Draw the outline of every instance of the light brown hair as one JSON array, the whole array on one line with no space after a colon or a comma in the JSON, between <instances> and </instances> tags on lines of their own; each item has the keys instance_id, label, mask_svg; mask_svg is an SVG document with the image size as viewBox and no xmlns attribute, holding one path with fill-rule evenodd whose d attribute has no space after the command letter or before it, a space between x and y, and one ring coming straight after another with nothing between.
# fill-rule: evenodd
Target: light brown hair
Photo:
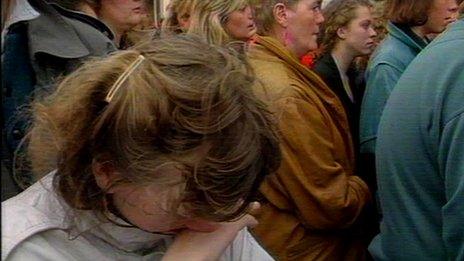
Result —
<instances>
[{"instance_id":1,"label":"light brown hair","mask_svg":"<svg viewBox=\"0 0 464 261\"><path fill-rule=\"evenodd\" d=\"M356 11L358 7L367 7L371 8L373 7L372 3L368 0L333 0L327 4L322 11L325 21L321 27L321 33L319 37L319 44L323 47L325 52L330 52L333 48L339 39L337 33L338 29L347 26L352 20L356 18Z\"/></svg>"},{"instance_id":2,"label":"light brown hair","mask_svg":"<svg viewBox=\"0 0 464 261\"><path fill-rule=\"evenodd\" d=\"M139 184L162 181L156 170L169 163L182 172L185 189L182 194L182 206L195 216L217 221L228 220L244 213L247 203L237 209L237 202L251 200L265 174L275 170L279 164L280 154L273 118L264 105L251 93L255 78L249 66L236 51L208 44L198 37L190 35L177 35L142 43L130 50L116 52L107 58L91 61L64 79L55 92L45 100L34 104L34 116L29 151L35 171L43 174L42 162L55 162L57 170L54 180L57 191L73 208L105 212L105 193L97 186L92 170L93 163L110 161L118 171L123 174L124 182ZM104 102L106 95L115 82L141 54L145 58L129 75L109 103Z\"/></svg>"},{"instance_id":3,"label":"light brown hair","mask_svg":"<svg viewBox=\"0 0 464 261\"><path fill-rule=\"evenodd\" d=\"M260 35L267 36L272 33L275 22L273 11L275 5L281 3L289 7L294 7L300 0L254 0L255 17L257 28L257 33Z\"/></svg>"},{"instance_id":4,"label":"light brown hair","mask_svg":"<svg viewBox=\"0 0 464 261\"><path fill-rule=\"evenodd\" d=\"M413 0L386 0L385 5L385 14L387 19L395 23L408 25L409 26L419 26L423 25L427 22L428 18L428 13L433 4L434 0L419 0L421 1Z\"/></svg>"}]
</instances>

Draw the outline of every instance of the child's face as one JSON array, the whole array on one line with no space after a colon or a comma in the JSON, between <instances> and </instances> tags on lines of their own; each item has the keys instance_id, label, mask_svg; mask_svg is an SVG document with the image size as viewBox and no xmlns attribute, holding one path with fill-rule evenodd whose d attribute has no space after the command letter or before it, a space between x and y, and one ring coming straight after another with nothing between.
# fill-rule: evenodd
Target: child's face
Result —
<instances>
[{"instance_id":1,"label":"child's face","mask_svg":"<svg viewBox=\"0 0 464 261\"><path fill-rule=\"evenodd\" d=\"M155 184L149 185L142 185L123 184L112 190L113 200L115 206L126 219L136 226L146 231L152 232L175 233L183 229L188 229L203 232L209 232L214 231L217 227L217 223L197 218L190 217L185 213L179 213L175 214L170 210L171 205L175 203L183 189L183 185L177 185L170 187Z\"/></svg>"}]
</instances>

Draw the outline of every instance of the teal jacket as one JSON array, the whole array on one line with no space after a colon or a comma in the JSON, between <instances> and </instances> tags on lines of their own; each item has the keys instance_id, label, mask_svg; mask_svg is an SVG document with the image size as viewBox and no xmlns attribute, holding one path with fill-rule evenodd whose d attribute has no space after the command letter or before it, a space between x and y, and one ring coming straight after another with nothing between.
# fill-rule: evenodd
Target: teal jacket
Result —
<instances>
[{"instance_id":1,"label":"teal jacket","mask_svg":"<svg viewBox=\"0 0 464 261\"><path fill-rule=\"evenodd\" d=\"M380 234L372 241L369 249L375 260L464 260L464 51L464 20L461 19L419 54L406 70L392 92L380 121L376 152L378 186L383 217Z\"/></svg>"},{"instance_id":2,"label":"teal jacket","mask_svg":"<svg viewBox=\"0 0 464 261\"><path fill-rule=\"evenodd\" d=\"M385 105L392 91L398 80L409 64L423 48L419 43L409 36L402 30L390 22L387 27L389 34L373 54L369 63L366 73L366 88L362 102L360 120L360 147L361 153L375 153L375 144L377 136L377 130L379 121Z\"/></svg>"}]
</instances>

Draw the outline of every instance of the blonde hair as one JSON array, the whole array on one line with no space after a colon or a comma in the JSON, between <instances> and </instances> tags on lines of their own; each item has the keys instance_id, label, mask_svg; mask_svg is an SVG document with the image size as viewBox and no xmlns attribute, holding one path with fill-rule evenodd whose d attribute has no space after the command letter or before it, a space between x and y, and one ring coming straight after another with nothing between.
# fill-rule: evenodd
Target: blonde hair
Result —
<instances>
[{"instance_id":1,"label":"blonde hair","mask_svg":"<svg viewBox=\"0 0 464 261\"><path fill-rule=\"evenodd\" d=\"M319 42L320 46L324 49L324 52L330 52L334 47L339 40L338 34L337 33L338 29L347 26L352 20L356 18L356 10L360 7L364 7L373 8L373 4L368 0L332 0L326 5L322 11L325 21L321 27L321 33L319 36Z\"/></svg>"},{"instance_id":2,"label":"blonde hair","mask_svg":"<svg viewBox=\"0 0 464 261\"><path fill-rule=\"evenodd\" d=\"M54 180L56 190L72 208L106 212L105 193L97 184L91 168L95 162L104 163L110 161L123 177L124 182L139 184L150 182L163 182L159 169L168 164L173 166L183 174L184 191L181 196L182 207L195 216L217 221L228 220L244 213L247 203L237 209L237 202L251 200L265 174L275 170L279 165L280 154L273 118L266 108L251 92L255 79L249 66L235 50L209 45L198 37L189 35L178 35L142 43L130 50L116 52L107 58L89 62L64 79L55 92L44 100L34 104L33 124L29 153L35 172L42 175L41 162L55 162L57 170ZM109 103L104 101L109 91L121 75L127 76L115 92Z\"/></svg>"},{"instance_id":3,"label":"blonde hair","mask_svg":"<svg viewBox=\"0 0 464 261\"><path fill-rule=\"evenodd\" d=\"M193 4L194 0L171 0L167 8L167 14L165 19L163 20L162 25L162 30L168 32L172 32L179 33L184 31L180 26L177 19L184 15L186 15L190 16L192 4Z\"/></svg>"},{"instance_id":4,"label":"blonde hair","mask_svg":"<svg viewBox=\"0 0 464 261\"><path fill-rule=\"evenodd\" d=\"M190 26L188 32L199 35L205 38L209 43L221 45L228 43L234 40L225 29L225 25L231 13L250 5L249 0L193 0L192 9L190 16Z\"/></svg>"}]
</instances>

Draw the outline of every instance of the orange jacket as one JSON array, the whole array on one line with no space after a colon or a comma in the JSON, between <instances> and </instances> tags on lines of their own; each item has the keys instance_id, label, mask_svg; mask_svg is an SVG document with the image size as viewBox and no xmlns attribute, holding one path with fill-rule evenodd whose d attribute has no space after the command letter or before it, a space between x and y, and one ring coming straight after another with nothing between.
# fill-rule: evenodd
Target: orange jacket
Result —
<instances>
[{"instance_id":1,"label":"orange jacket","mask_svg":"<svg viewBox=\"0 0 464 261\"><path fill-rule=\"evenodd\" d=\"M249 52L250 61L260 82L255 88L256 94L269 104L277 118L281 134L282 163L277 173L267 177L260 189L265 199L257 219L260 223L253 231L256 236L271 253L280 260L362 260L366 250L366 246L357 237L352 226L357 220L363 208L370 199L370 195L367 185L358 177L354 175L354 153L346 114L341 103L336 96L323 82L318 76L303 65L294 57L275 39L268 37L259 37Z\"/></svg>"}]
</instances>

